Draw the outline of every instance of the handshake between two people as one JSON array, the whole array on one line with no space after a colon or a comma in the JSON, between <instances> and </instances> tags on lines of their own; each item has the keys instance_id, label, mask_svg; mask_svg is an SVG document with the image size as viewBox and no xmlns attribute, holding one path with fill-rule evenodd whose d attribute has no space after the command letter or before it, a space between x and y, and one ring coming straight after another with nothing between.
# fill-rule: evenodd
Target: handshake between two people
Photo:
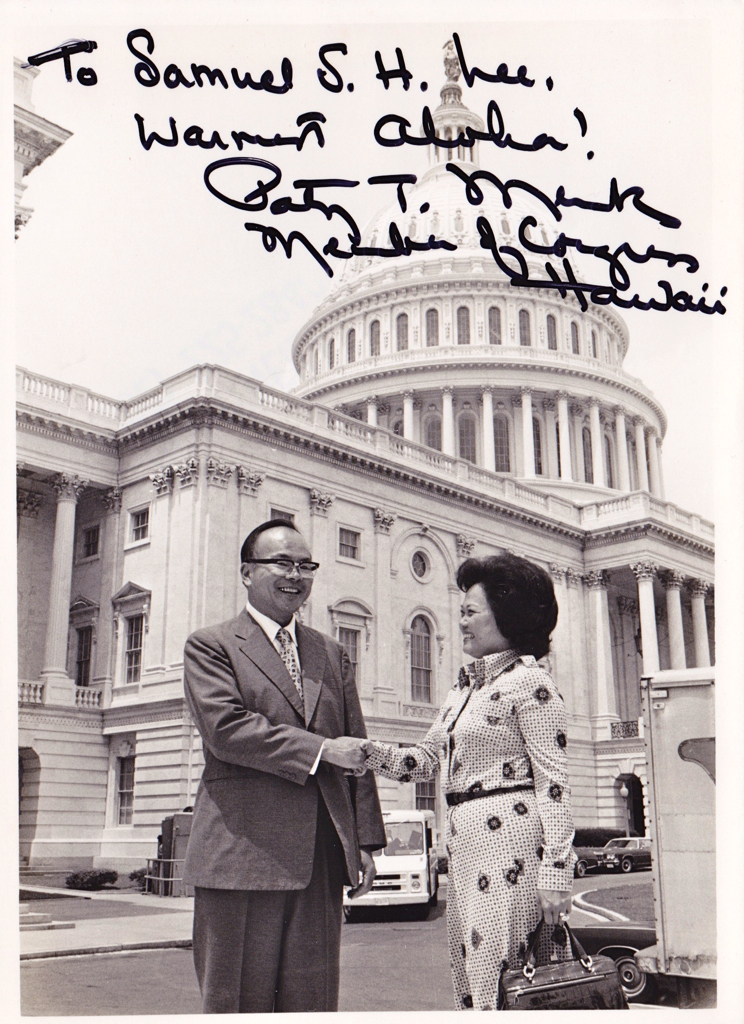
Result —
<instances>
[{"instance_id":1,"label":"handshake between two people","mask_svg":"<svg viewBox=\"0 0 744 1024\"><path fill-rule=\"evenodd\" d=\"M372 740L344 736L331 739L325 739L320 760L344 768L348 774L360 776L366 772L366 756L371 752L373 744Z\"/></svg>"}]
</instances>

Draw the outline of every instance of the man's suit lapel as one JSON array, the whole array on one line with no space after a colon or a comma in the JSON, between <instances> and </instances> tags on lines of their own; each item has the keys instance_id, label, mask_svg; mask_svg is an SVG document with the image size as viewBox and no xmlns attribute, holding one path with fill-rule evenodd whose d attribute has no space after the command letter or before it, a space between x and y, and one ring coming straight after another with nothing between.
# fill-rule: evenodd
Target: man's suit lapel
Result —
<instances>
[{"instance_id":1,"label":"man's suit lapel","mask_svg":"<svg viewBox=\"0 0 744 1024\"><path fill-rule=\"evenodd\" d=\"M236 636L245 641L240 647L241 652L255 664L282 693L300 716L305 719L305 710L295 685L280 656L260 626L249 615L245 609L238 618Z\"/></svg>"},{"instance_id":2,"label":"man's suit lapel","mask_svg":"<svg viewBox=\"0 0 744 1024\"><path fill-rule=\"evenodd\" d=\"M324 641L319 635L298 624L296 629L302 673L303 692L305 705L304 712L304 718L306 726L310 725L320 696L325 670L327 656Z\"/></svg>"}]
</instances>

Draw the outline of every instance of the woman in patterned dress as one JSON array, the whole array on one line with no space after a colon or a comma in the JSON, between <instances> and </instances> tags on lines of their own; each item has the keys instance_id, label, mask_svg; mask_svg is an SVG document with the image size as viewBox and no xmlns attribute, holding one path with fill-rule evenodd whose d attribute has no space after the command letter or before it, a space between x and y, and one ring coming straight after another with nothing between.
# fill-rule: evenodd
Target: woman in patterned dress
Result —
<instances>
[{"instance_id":1,"label":"woman in patterned dress","mask_svg":"<svg viewBox=\"0 0 744 1024\"><path fill-rule=\"evenodd\" d=\"M450 859L447 900L448 936L456 1008L485 1010L497 1008L499 976L505 967L518 967L528 939L543 914L546 921L538 957L548 957L552 927L569 914L574 858L571 848L574 833L566 768L566 718L564 704L549 674L535 661L548 653L550 636L558 616L551 577L539 567L514 555L469 559L458 568L457 584L464 593L460 623L464 653L475 659L462 670L425 739L405 749L367 740L367 765L377 773L399 781L425 781L441 771L447 804L446 848ZM561 959L566 954L553 946Z\"/></svg>"}]
</instances>

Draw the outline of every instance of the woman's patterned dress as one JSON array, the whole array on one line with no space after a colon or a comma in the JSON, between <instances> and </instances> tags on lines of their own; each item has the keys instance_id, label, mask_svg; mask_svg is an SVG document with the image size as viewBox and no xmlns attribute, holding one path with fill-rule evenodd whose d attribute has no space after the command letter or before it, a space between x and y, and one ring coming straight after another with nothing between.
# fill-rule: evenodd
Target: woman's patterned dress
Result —
<instances>
[{"instance_id":1,"label":"woman's patterned dress","mask_svg":"<svg viewBox=\"0 0 744 1024\"><path fill-rule=\"evenodd\" d=\"M449 692L435 722L421 743L403 749L376 742L366 764L378 774L404 782L429 780L441 770L445 794L511 788L515 791L469 800L448 808L446 847L450 860L447 899L448 937L457 1009L496 1009L499 977L504 967L519 967L527 938L542 917L536 888L569 891L572 886L574 856L571 849L573 830L566 767L566 718L564 704L552 680L533 658L508 651L481 658L461 670L458 685ZM551 943L545 928L539 956L547 957Z\"/></svg>"}]
</instances>

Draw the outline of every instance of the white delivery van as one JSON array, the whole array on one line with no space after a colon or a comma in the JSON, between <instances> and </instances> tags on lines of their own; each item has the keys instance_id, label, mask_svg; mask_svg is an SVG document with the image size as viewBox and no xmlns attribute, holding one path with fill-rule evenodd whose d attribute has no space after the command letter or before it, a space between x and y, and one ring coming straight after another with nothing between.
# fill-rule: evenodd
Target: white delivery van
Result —
<instances>
[{"instance_id":1,"label":"white delivery van","mask_svg":"<svg viewBox=\"0 0 744 1024\"><path fill-rule=\"evenodd\" d=\"M372 889L367 895L351 901L345 893L343 903L346 920L352 922L356 908L420 904L424 913L437 904L438 893L436 817L432 810L396 810L383 812L388 847L374 854L377 873Z\"/></svg>"}]
</instances>

